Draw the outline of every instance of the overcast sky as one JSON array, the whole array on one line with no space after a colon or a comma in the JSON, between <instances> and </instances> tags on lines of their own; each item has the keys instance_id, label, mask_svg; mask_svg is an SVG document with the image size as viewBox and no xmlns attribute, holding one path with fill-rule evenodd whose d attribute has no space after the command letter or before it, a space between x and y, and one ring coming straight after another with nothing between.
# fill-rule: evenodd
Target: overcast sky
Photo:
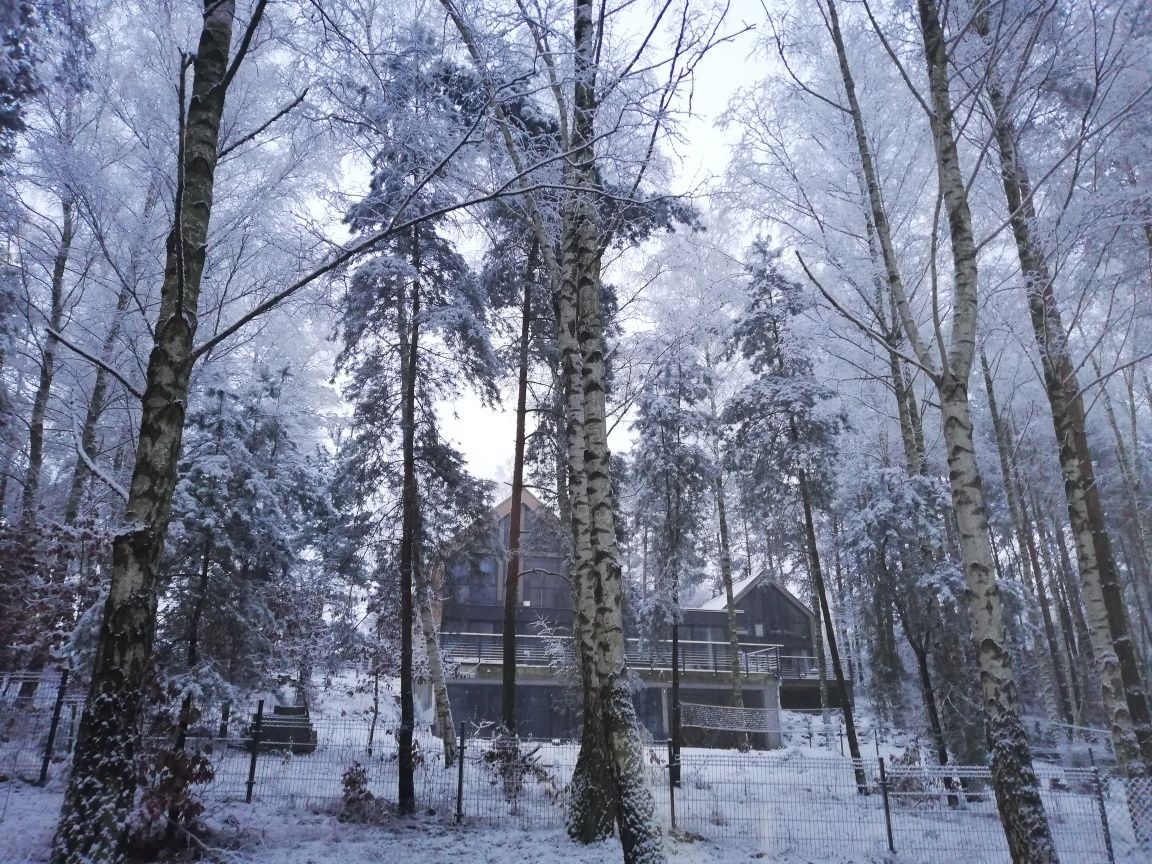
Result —
<instances>
[{"instance_id":1,"label":"overcast sky","mask_svg":"<svg viewBox=\"0 0 1152 864\"><path fill-rule=\"evenodd\" d=\"M678 144L673 155L678 163L677 191L682 192L717 182L727 165L731 132L717 128L717 122L738 87L753 83L759 76L759 64L751 57L755 33L743 33L730 42L716 47L697 68L691 116L682 119L681 128L686 143ZM495 498L500 499L510 491L515 423L512 383L504 384L505 407L493 410L484 407L476 396L468 395L443 409L443 428L465 455L472 474L501 484ZM761 0L732 0L723 32L735 32L750 24L757 24L765 17ZM610 442L614 450L628 449L627 424L618 424ZM623 275L618 271L605 274L619 284Z\"/></svg>"}]
</instances>

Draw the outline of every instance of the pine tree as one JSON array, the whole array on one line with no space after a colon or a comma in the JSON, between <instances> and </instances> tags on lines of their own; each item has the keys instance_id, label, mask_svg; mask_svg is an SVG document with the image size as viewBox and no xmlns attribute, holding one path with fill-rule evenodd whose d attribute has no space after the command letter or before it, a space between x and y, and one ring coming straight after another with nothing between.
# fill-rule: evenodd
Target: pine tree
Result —
<instances>
[{"instance_id":1,"label":"pine tree","mask_svg":"<svg viewBox=\"0 0 1152 864\"><path fill-rule=\"evenodd\" d=\"M497 366L487 335L485 298L479 281L448 237L444 218L426 220L381 242L375 255L357 266L349 281L342 324L344 347L340 363L352 373L348 395L355 405L354 440L348 454L358 462L355 478L364 500L370 500L386 477L398 482L401 526L398 541L401 716L399 734L399 808L410 813L415 807L412 737L414 726L413 636L419 604L425 630L433 629L427 585L426 529L440 515L427 512L426 500L443 486L461 491L472 483L460 469L460 458L439 434L435 404L469 386L491 400ZM377 110L379 128L387 133L375 155L371 191L347 216L354 231L365 233L384 227L397 209L409 203L427 213L452 201L451 177L429 177L444 147L466 130L477 107L468 74L442 59L434 41L419 29L413 33L409 54L398 56L390 70L392 77ZM437 686L441 733L447 747L453 734L445 687ZM434 667L438 656L434 634L425 633ZM400 448L399 471L393 463L395 445Z\"/></svg>"},{"instance_id":2,"label":"pine tree","mask_svg":"<svg viewBox=\"0 0 1152 864\"><path fill-rule=\"evenodd\" d=\"M829 496L836 436L845 421L830 390L815 379L810 358L798 338L793 322L810 303L799 286L779 272L779 255L760 242L750 250L748 302L735 327L734 339L749 366L754 379L732 398L727 409L727 420L737 428L733 444L754 457L747 459L759 482L766 482L781 490L794 483L800 498L805 549L810 574L839 691L851 757L856 761L857 785L862 794L868 789L859 761L861 756L823 573L815 524L815 509Z\"/></svg>"},{"instance_id":3,"label":"pine tree","mask_svg":"<svg viewBox=\"0 0 1152 864\"><path fill-rule=\"evenodd\" d=\"M671 738L675 763L678 767L681 742L679 676L680 593L697 587L703 572L701 550L711 507L715 467L703 442L710 422L705 408L708 392L706 371L687 344L657 344L652 347L658 359L636 401L637 416L631 428L638 437L630 473L637 493L636 510L653 540L645 554L645 565L652 581L652 591L648 598L653 632L670 628L672 657L671 705Z\"/></svg>"}]
</instances>

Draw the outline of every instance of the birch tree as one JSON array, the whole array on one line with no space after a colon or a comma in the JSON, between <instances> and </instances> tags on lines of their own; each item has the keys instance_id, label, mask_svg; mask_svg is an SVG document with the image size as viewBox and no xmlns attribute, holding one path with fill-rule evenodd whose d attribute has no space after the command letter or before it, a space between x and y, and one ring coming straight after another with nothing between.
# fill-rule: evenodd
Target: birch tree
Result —
<instances>
[{"instance_id":1,"label":"birch tree","mask_svg":"<svg viewBox=\"0 0 1152 864\"><path fill-rule=\"evenodd\" d=\"M260 18L256 13L239 58L230 58L235 3L230 0L205 5L204 21L195 58L190 63L193 78L187 116L181 101L181 140L174 226L169 238L161 308L144 392L136 462L122 529L113 544L111 581L92 680L77 739L71 777L53 847L53 864L116 860L123 827L134 797L135 753L143 687L155 633L156 568L164 541L182 435L201 277L203 270L221 121L227 86Z\"/></svg>"}]
</instances>

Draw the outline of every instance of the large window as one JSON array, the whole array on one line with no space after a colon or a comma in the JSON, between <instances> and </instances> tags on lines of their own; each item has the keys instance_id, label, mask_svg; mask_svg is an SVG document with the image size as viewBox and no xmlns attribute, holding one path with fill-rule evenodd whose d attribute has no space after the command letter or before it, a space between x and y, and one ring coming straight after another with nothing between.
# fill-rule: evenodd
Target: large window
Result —
<instances>
[{"instance_id":1,"label":"large window","mask_svg":"<svg viewBox=\"0 0 1152 864\"><path fill-rule=\"evenodd\" d=\"M535 572L525 574L521 580L521 599L532 607L561 609L569 607L571 602L567 582L561 577L551 573L542 573Z\"/></svg>"}]
</instances>

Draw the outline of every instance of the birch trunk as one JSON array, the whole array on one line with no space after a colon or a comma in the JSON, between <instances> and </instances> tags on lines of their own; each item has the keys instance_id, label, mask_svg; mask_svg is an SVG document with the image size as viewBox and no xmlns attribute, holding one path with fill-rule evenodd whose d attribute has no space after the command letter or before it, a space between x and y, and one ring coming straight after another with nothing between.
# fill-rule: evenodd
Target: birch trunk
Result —
<instances>
[{"instance_id":1,"label":"birch trunk","mask_svg":"<svg viewBox=\"0 0 1152 864\"><path fill-rule=\"evenodd\" d=\"M108 388L108 375L104 368L97 367L92 391L89 398L80 437L77 445L91 460L95 460L96 435L99 422L104 411ZM77 455L64 512L64 526L73 525L78 517L86 485L91 472L85 459ZM103 341L100 356L105 361L109 360L118 337L131 295L127 288L122 288L118 294L112 321Z\"/></svg>"},{"instance_id":2,"label":"birch trunk","mask_svg":"<svg viewBox=\"0 0 1152 864\"><path fill-rule=\"evenodd\" d=\"M140 258L144 251L142 241L139 237L132 247L126 271L134 277L134 283L122 281L113 311L113 317L102 343L99 357L106 362L110 362L122 328L128 305L139 282L138 272L140 264ZM78 445L90 459L95 460L96 432L105 408L108 388L108 372L102 367L98 366L95 371L93 389L90 395ZM77 456L64 512L64 525L73 525L78 517L90 471L84 458ZM153 184L149 189L143 208L144 221L149 222L158 199L158 188Z\"/></svg>"},{"instance_id":3,"label":"birch trunk","mask_svg":"<svg viewBox=\"0 0 1152 864\"><path fill-rule=\"evenodd\" d=\"M993 113L993 128L1000 160L1001 177L1030 312L1063 473L1069 520L1073 533L1089 635L1101 680L1102 698L1117 760L1123 770L1143 775L1152 770L1152 717L1111 550L1085 428L1083 403L1046 257L1031 233L1035 214L1029 177L1016 149L1016 132L1004 98L993 78L987 92ZM974 17L977 32L987 39L989 28L985 10Z\"/></svg>"},{"instance_id":4,"label":"birch trunk","mask_svg":"<svg viewBox=\"0 0 1152 864\"><path fill-rule=\"evenodd\" d=\"M655 801L645 776L646 762L632 696L627 683L622 612L621 574L616 538L607 431L605 397L606 375L600 293L601 250L595 189L599 188L594 152L598 31L593 0L574 0L575 81L573 103L571 173L583 191L573 192L571 229L565 239L565 255L569 262L579 304L579 328L577 334L583 371L581 391L586 451L585 469L592 559L590 590L581 597L582 618L592 616L593 629L594 706L604 714L600 741L583 740L581 755L589 744L608 754L615 794L616 818L626 864L662 864L666 860L655 819Z\"/></svg>"},{"instance_id":5,"label":"birch trunk","mask_svg":"<svg viewBox=\"0 0 1152 864\"><path fill-rule=\"evenodd\" d=\"M558 343L562 369L565 406L568 517L571 536L569 573L573 597L573 628L581 663L583 710L581 745L571 784L571 805L567 819L567 831L572 838L584 843L603 839L612 833L617 809L612 780L612 767L603 741L605 733L603 710L598 697L601 689L596 662L594 577L585 460L586 453L583 362L578 335L578 305L577 272L570 251L565 247L562 277L557 293L558 315ZM570 214L564 225L565 238L569 237L573 230Z\"/></svg>"},{"instance_id":6,"label":"birch trunk","mask_svg":"<svg viewBox=\"0 0 1152 864\"><path fill-rule=\"evenodd\" d=\"M968 610L977 650L987 738L998 805L1014 864L1053 862L1057 860L1031 761L1031 754L1020 717L1016 686L1010 664L1000 595L995 579L980 477L976 461L965 382L952 379L941 392L952 493L967 584Z\"/></svg>"},{"instance_id":7,"label":"birch trunk","mask_svg":"<svg viewBox=\"0 0 1152 864\"><path fill-rule=\"evenodd\" d=\"M1128 522L1137 568L1128 567L1131 577L1131 589L1138 604L1142 603L1141 594L1152 590L1152 581L1149 577L1152 572L1152 555L1149 550L1148 524L1141 502L1140 478L1119 425L1112 398L1106 383L1101 383L1101 394L1107 420L1115 442L1117 459L1121 472L1125 494L1130 512ZM1096 377L1103 382L1101 367L1095 357L1090 355L1089 359ZM1135 416L1132 420L1134 446L1138 446L1135 430Z\"/></svg>"},{"instance_id":8,"label":"birch trunk","mask_svg":"<svg viewBox=\"0 0 1152 864\"><path fill-rule=\"evenodd\" d=\"M423 568L418 563L414 570L415 588L418 599L418 613L428 661L436 718L437 734L443 743L444 765L449 768L455 761L457 754L456 732L447 689L442 657L439 646L439 636L434 617L432 601L432 588L425 576Z\"/></svg>"},{"instance_id":9,"label":"birch trunk","mask_svg":"<svg viewBox=\"0 0 1152 864\"><path fill-rule=\"evenodd\" d=\"M64 279L74 233L74 203L69 197L61 201L62 218L60 239L54 256L50 287L50 306L48 314L48 328L44 337L44 346L41 353L40 372L29 421L29 438L28 457L21 500L21 523L29 527L35 521L43 462L44 429L49 398L54 377L58 342L54 334L59 331L63 318Z\"/></svg>"},{"instance_id":10,"label":"birch trunk","mask_svg":"<svg viewBox=\"0 0 1152 864\"><path fill-rule=\"evenodd\" d=\"M980 361L995 436L1003 486L1008 505L1010 521L1024 582L1039 606L1048 652L1044 670L1055 688L1056 707L1064 723L1072 725L1071 702L1063 669L1060 663L1054 624L1046 600L1039 570L1035 565L1024 535L1026 530L1012 477L1012 463L1008 434L998 408L991 372L985 353L981 348Z\"/></svg>"},{"instance_id":11,"label":"birch trunk","mask_svg":"<svg viewBox=\"0 0 1152 864\"><path fill-rule=\"evenodd\" d=\"M104 609L91 684L76 740L72 771L52 849L52 864L91 864L119 859L119 843L133 802L143 694L149 670L156 625L156 570L167 528L184 425L197 308L204 263L234 13L234 0L208 0L193 67L193 86L185 126L175 223L168 240L160 310L147 371L135 465L122 526L113 541L109 594Z\"/></svg>"},{"instance_id":12,"label":"birch trunk","mask_svg":"<svg viewBox=\"0 0 1152 864\"><path fill-rule=\"evenodd\" d=\"M1018 864L1045 864L1058 860L1021 718L1016 684L1010 664L1001 601L995 578L981 477L976 460L968 397L968 382L974 357L978 300L977 258L967 193L953 131L948 48L935 0L916 0L923 42L931 110L929 117L936 157L938 182L947 215L953 261L953 302L951 343L939 387L953 503L968 588L967 600L979 664L987 733L998 805L1012 860Z\"/></svg>"},{"instance_id":13,"label":"birch trunk","mask_svg":"<svg viewBox=\"0 0 1152 864\"><path fill-rule=\"evenodd\" d=\"M971 374L975 344L978 292L977 260L967 193L953 131L948 48L934 0L917 0L917 11L924 49L930 121L939 188L948 220L953 266L952 332L948 345L940 344L940 367L934 381L939 392L957 534L965 571L969 617L977 651L986 730L998 806L1012 860L1018 864L1048 864L1057 858L1020 716L1017 690L1011 666L979 471L976 462L968 398L968 379ZM881 248L901 323L921 363L932 369L936 360L922 343L899 275L876 176L833 3L829 0L830 20Z\"/></svg>"}]
</instances>

